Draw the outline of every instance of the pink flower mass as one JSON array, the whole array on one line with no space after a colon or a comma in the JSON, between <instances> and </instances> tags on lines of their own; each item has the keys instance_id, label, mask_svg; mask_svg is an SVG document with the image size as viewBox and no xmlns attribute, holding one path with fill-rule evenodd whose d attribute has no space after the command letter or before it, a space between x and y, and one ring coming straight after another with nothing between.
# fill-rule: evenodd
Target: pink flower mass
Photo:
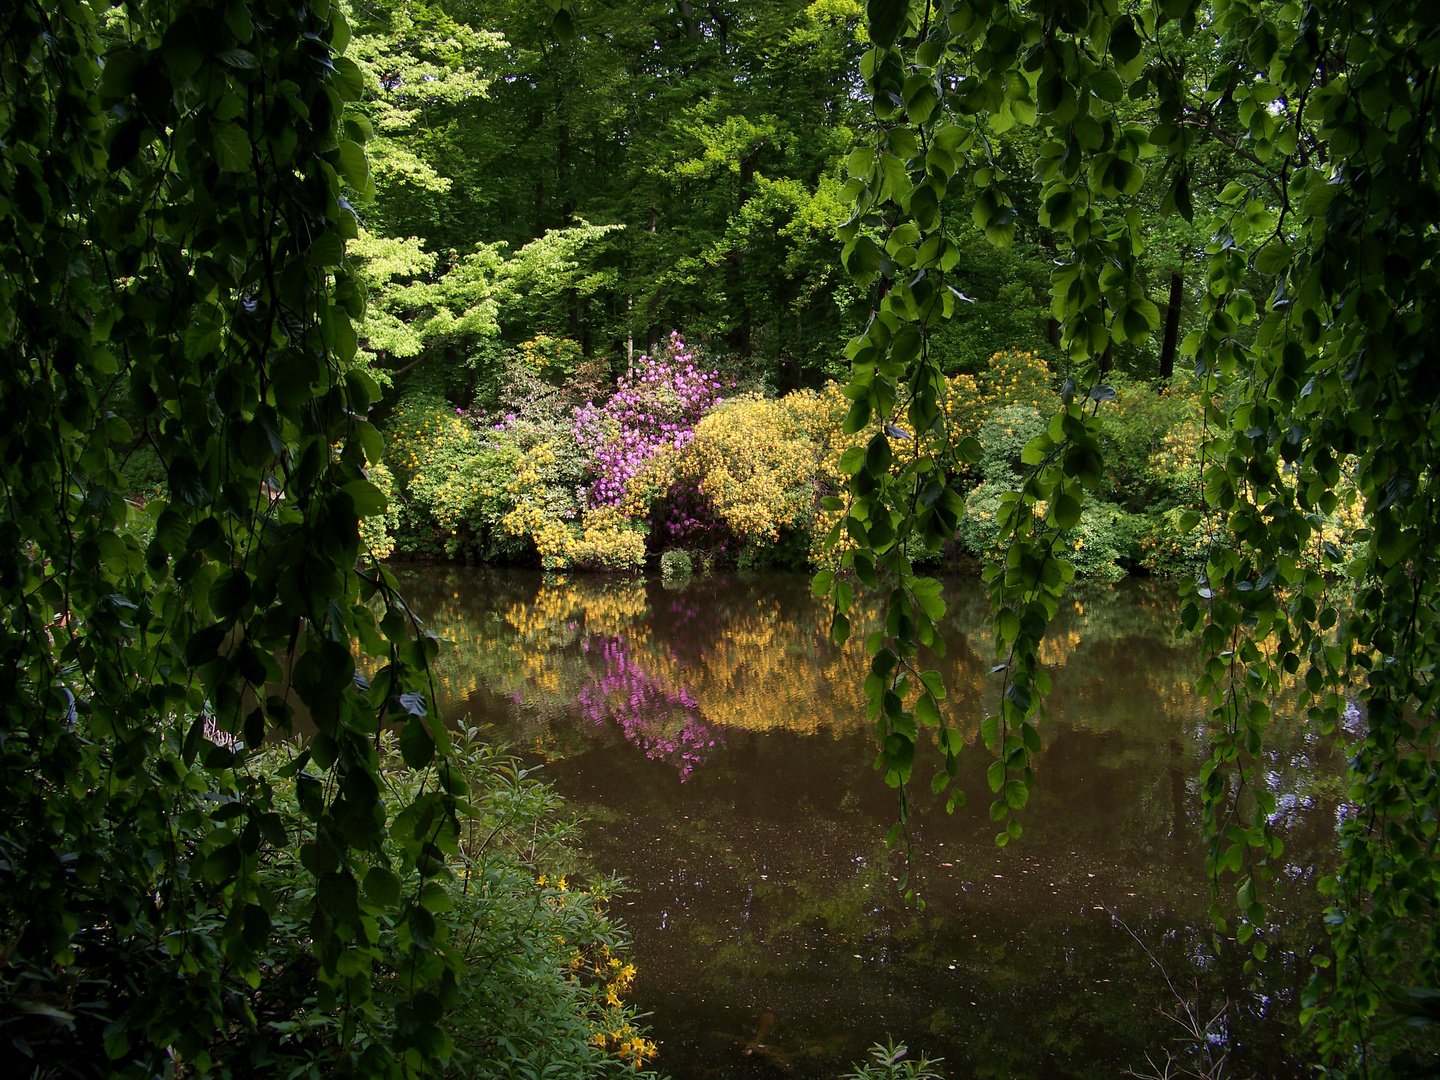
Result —
<instances>
[{"instance_id":1,"label":"pink flower mass","mask_svg":"<svg viewBox=\"0 0 1440 1080\"><path fill-rule=\"evenodd\" d=\"M642 473L646 463L666 445L680 451L692 440L694 425L702 415L722 401L718 371L702 372L695 367L694 356L676 331L672 333L661 356L654 358L642 356L635 366L633 378L621 378L615 392L602 407L589 403L574 410L573 427L576 442L589 458L591 478L587 493L591 506L616 506L624 500L630 481Z\"/></svg>"}]
</instances>

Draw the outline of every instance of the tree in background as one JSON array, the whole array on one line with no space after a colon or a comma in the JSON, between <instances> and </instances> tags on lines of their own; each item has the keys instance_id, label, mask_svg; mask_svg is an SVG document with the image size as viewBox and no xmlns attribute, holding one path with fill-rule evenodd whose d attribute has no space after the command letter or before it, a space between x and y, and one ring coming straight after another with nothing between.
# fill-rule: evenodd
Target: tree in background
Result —
<instances>
[{"instance_id":1,"label":"tree in background","mask_svg":"<svg viewBox=\"0 0 1440 1080\"><path fill-rule=\"evenodd\" d=\"M1207 659L1198 687L1211 706L1212 756L1201 775L1217 931L1230 928L1220 885L1236 887L1236 942L1264 956L1266 904L1281 846L1269 827L1275 804L1262 757L1271 696L1287 678L1302 679L1311 723L1330 734L1353 700L1365 716L1352 763L1353 813L1340 826L1340 870L1322 881L1329 934L1301 1013L1333 1075L1394 1076L1433 1072L1440 977L1436 659L1440 652L1440 567L1435 282L1440 175L1436 108L1440 29L1427 3L1053 0L869 0L870 49L861 61L875 124L847 164L856 209L844 229L846 263L860 285L879 285L869 326L851 342L850 432L882 423L851 471L844 532L857 545L839 561L866 581L883 572L890 591L886 630L867 641L874 662L866 687L889 782L903 786L911 774L919 726L938 723L939 680L922 662L944 608L933 581L914 574L906 544L937 545L954 534L959 508L935 340L957 305L958 237L946 196L958 187L973 190L973 220L1001 247L1040 221L1057 241L1050 302L1067 375L1058 409L1021 450L1023 472L996 505L1005 555L987 570L997 653L997 708L979 727L995 758L988 776L1001 845L1020 835L1050 682L1038 652L1074 567L1064 551L1107 483L1102 442L1115 392L1105 380L1119 350L1146 341L1161 328L1160 281L1147 261L1146 201L1187 224L1199 214L1207 242L1173 268L1203 283L1198 325L1184 340L1206 394L1199 470L1205 510L1181 514L1183 529L1205 528L1204 567L1187 582L1182 625L1199 636ZM1365 525L1349 557L1325 536L1324 523L1354 488ZM1026 161L997 156L991 132L1031 126L1035 153ZM815 584L834 599L834 636L847 636L850 584L826 571ZM940 728L939 792L955 773L955 732ZM902 445L911 464L891 467Z\"/></svg>"}]
</instances>

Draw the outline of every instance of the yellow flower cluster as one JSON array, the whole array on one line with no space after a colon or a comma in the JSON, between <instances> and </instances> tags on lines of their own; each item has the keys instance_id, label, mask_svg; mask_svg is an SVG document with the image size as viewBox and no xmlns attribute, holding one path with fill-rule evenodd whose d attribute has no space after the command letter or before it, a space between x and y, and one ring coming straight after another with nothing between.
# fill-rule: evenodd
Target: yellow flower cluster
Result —
<instances>
[{"instance_id":1,"label":"yellow flower cluster","mask_svg":"<svg viewBox=\"0 0 1440 1080\"><path fill-rule=\"evenodd\" d=\"M399 479L411 486L421 475L439 472L447 473L456 467L458 457L473 449L475 440L474 432L469 424L437 407L405 410L397 410L387 447L388 463Z\"/></svg>"},{"instance_id":2,"label":"yellow flower cluster","mask_svg":"<svg viewBox=\"0 0 1440 1080\"><path fill-rule=\"evenodd\" d=\"M367 469L367 477L380 491L386 500L387 509L384 514L361 518L359 525L362 547L377 559L386 559L393 551L395 546L392 531L398 518L398 509L393 474L383 463L375 463Z\"/></svg>"},{"instance_id":3,"label":"yellow flower cluster","mask_svg":"<svg viewBox=\"0 0 1440 1080\"><path fill-rule=\"evenodd\" d=\"M550 443L542 441L520 457L515 475L505 488L514 508L502 519L502 526L509 535L531 538L546 569L582 568L623 569L642 565L645 557L644 536L636 526L634 515L612 507L601 507L587 510L578 524L563 519L551 504L548 488L556 454Z\"/></svg>"},{"instance_id":4,"label":"yellow flower cluster","mask_svg":"<svg viewBox=\"0 0 1440 1080\"><path fill-rule=\"evenodd\" d=\"M696 426L693 439L678 462L678 477L695 483L716 516L741 540L752 543L774 543L781 529L794 527L810 515L814 498L813 480L818 464L814 442L791 404L791 397L776 401L753 395L740 398L705 416Z\"/></svg>"},{"instance_id":5,"label":"yellow flower cluster","mask_svg":"<svg viewBox=\"0 0 1440 1080\"><path fill-rule=\"evenodd\" d=\"M978 376L963 374L947 379L947 390L941 402L941 409L946 421L948 439L953 448L964 438L978 436L981 425L988 416L1001 409L1018 405L1035 407L1048 414L1056 403L1057 395L1049 388L1053 376L1045 360L1036 353L1007 349L992 356L987 370Z\"/></svg>"},{"instance_id":6,"label":"yellow flower cluster","mask_svg":"<svg viewBox=\"0 0 1440 1080\"><path fill-rule=\"evenodd\" d=\"M568 564L583 568L619 569L643 565L645 557L644 536L619 509L611 507L599 507L586 512L583 519L579 538L574 540L567 556Z\"/></svg>"},{"instance_id":7,"label":"yellow flower cluster","mask_svg":"<svg viewBox=\"0 0 1440 1080\"><path fill-rule=\"evenodd\" d=\"M613 956L608 946L602 943L593 957L588 958L577 950L571 957L572 981L579 982L583 973L597 979L597 1001L601 1014L593 1021L589 1040L592 1045L609 1051L636 1070L656 1056L658 1046L635 1029L626 1012L622 996L631 989L636 973L634 965Z\"/></svg>"}]
</instances>

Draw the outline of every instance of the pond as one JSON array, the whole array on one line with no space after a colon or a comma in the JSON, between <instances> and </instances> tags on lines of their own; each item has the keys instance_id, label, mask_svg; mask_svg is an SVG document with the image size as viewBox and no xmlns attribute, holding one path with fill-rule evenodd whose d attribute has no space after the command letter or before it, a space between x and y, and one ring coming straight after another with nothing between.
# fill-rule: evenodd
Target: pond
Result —
<instances>
[{"instance_id":1,"label":"pond","mask_svg":"<svg viewBox=\"0 0 1440 1080\"><path fill-rule=\"evenodd\" d=\"M1116 1077L1183 1050L1185 1032L1173 1017L1188 1004L1211 1030L1214 1053L1230 1052L1229 1076L1300 1077L1307 1043L1296 1022L1312 944L1321 937L1315 881L1329 863L1343 796L1344 744L1312 733L1277 708L1263 773L1278 794L1285 863L1270 894L1269 953L1254 979L1242 973L1242 948L1212 934L1199 835L1197 773L1208 752L1204 713L1191 689L1197 649L1174 637L1176 594L1164 583L1134 582L1078 588L1066 601L1041 654L1054 677L1035 792L1022 816L1025 835L1002 851L995 846L979 725L997 691L983 584L973 579L947 583L945 678L949 722L967 734L958 777L970 801L950 816L929 788L940 754L921 742L912 794L913 883L925 906L904 903L897 886L905 858L882 843L896 815L896 796L874 769L873 731L863 715L864 625L844 650L827 644L828 615L800 575L719 573L671 589L657 579L546 578L537 573L421 567L399 572L417 610L452 646L441 651L442 703L456 722L491 724L587 818L582 845L591 871L621 873L630 887L615 906L632 934L639 975L633 994L661 1044L657 1067L675 1077L836 1077L887 1034L944 1062L949 1078Z\"/></svg>"}]
</instances>

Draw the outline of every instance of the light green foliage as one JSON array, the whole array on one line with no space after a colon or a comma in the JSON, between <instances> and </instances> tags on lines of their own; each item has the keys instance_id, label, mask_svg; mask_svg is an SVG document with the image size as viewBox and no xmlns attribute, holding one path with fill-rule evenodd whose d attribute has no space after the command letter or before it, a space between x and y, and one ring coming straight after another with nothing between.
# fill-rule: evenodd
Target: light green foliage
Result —
<instances>
[{"instance_id":1,"label":"light green foliage","mask_svg":"<svg viewBox=\"0 0 1440 1080\"><path fill-rule=\"evenodd\" d=\"M1203 526L1200 567L1181 620L1208 654L1197 688L1209 703L1214 755L1201 774L1216 929L1230 929L1220 890L1235 887L1237 945L1263 958L1267 892L1280 854L1264 748L1271 699L1290 675L1303 679L1310 721L1330 734L1354 695L1366 717L1353 757L1352 813L1341 826L1341 870L1326 881L1329 938L1302 1012L1333 1075L1396 1076L1434 1060L1440 956L1436 697L1431 676L1440 648L1440 545L1434 532L1440 443L1435 417L1433 280L1440 198L1434 82L1440 49L1429 4L1320 0L1282 5L1241 0L1013 5L950 0L870 0L871 49L861 63L877 126L847 163L856 213L844 229L846 266L860 285L882 284L873 320L851 344L850 430L886 423L853 472L846 529L860 548L844 558L869 585L883 567L890 598L886 630L867 643L875 661L866 687L892 784L909 777L918 725L934 721L933 686L915 666L944 607L899 552L908 537L949 528L948 460L892 474L893 439L935 445L940 375L929 337L954 311L955 227L947 215L947 193L968 182L973 223L1002 248L1037 220L1056 242L1051 306L1067 371L1060 407L1022 456L1026 471L996 505L1006 556L989 567L1000 707L982 723L999 844L1019 838L1049 685L1038 651L1075 567L1065 549L1107 485L1108 371L1122 352L1151 348L1162 317L1152 293L1146 207L1205 224L1204 258L1186 269L1203 280L1198 326L1184 343L1200 377L1202 509L1172 486L1181 531ZM1352 485L1363 507L1351 559L1328 537ZM825 572L815 584L833 598L837 639L846 635L851 583ZM1007 160L987 133L1034 128L1033 154ZM1138 457L1134 438L1108 440L1121 465ZM1241 169L1217 176L1214 163L1240 160Z\"/></svg>"},{"instance_id":2,"label":"light green foliage","mask_svg":"<svg viewBox=\"0 0 1440 1080\"><path fill-rule=\"evenodd\" d=\"M908 1057L908 1047L903 1044L896 1044L892 1038L885 1045L875 1044L869 1052L869 1059L858 1065L855 1072L845 1075L844 1080L940 1080L942 1074L934 1068L944 1059L930 1059L923 1055L917 1060Z\"/></svg>"},{"instance_id":3,"label":"light green foliage","mask_svg":"<svg viewBox=\"0 0 1440 1080\"><path fill-rule=\"evenodd\" d=\"M574 291L594 290L606 277L581 268L577 255L616 228L581 225L549 233L509 256L505 244L479 244L466 255L436 255L426 251L424 238L386 239L363 231L353 245L359 273L368 290L368 304L362 329L363 356L371 361L376 375L389 382L387 363L429 357L470 368L476 359L489 356L483 344L499 335L502 321L541 327L558 322L546 314Z\"/></svg>"},{"instance_id":4,"label":"light green foliage","mask_svg":"<svg viewBox=\"0 0 1440 1080\"><path fill-rule=\"evenodd\" d=\"M418 0L391 0L387 2L346 5L355 28L349 55L356 64L363 88L352 122L368 128L370 160L379 200L375 209L388 230L418 221L417 206L438 211L452 188L452 180L437 167L451 127L474 117L477 105L487 92L492 69L506 43L500 35L452 19L440 5Z\"/></svg>"},{"instance_id":5,"label":"light green foliage","mask_svg":"<svg viewBox=\"0 0 1440 1080\"><path fill-rule=\"evenodd\" d=\"M688 552L678 549L671 549L663 554L660 561L661 571L664 578L679 581L687 579L693 574L694 568L693 562Z\"/></svg>"}]
</instances>

